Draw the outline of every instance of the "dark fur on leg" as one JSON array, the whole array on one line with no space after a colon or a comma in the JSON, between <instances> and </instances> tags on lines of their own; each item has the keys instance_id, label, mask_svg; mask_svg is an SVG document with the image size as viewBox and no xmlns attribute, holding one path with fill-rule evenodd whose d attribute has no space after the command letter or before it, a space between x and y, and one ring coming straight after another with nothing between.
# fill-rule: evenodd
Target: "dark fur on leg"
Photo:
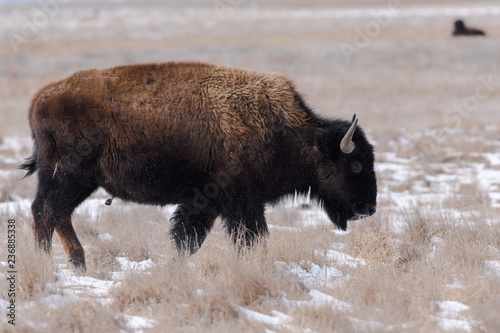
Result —
<instances>
[{"instance_id":1,"label":"dark fur on leg","mask_svg":"<svg viewBox=\"0 0 500 333\"><path fill-rule=\"evenodd\" d=\"M199 211L196 209L182 203L177 209L171 219L174 223L170 233L175 243L177 250L180 255L190 255L195 253L201 246L213 226L215 219L219 214L216 212L208 209L203 211Z\"/></svg>"},{"instance_id":2,"label":"dark fur on leg","mask_svg":"<svg viewBox=\"0 0 500 333\"><path fill-rule=\"evenodd\" d=\"M268 236L269 232L264 215L264 209L263 205L258 205L251 207L238 207L237 209L230 211L226 211L223 217L227 231L232 238L235 245L236 245L240 251L243 247L248 248L252 247L256 242L263 239Z\"/></svg>"}]
</instances>

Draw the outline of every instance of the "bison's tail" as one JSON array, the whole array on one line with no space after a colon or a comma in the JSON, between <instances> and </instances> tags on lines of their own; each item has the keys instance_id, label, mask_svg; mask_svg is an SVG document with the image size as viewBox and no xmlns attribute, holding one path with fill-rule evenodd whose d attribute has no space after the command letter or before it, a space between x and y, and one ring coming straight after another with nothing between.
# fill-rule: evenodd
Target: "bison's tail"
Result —
<instances>
[{"instance_id":1,"label":"bison's tail","mask_svg":"<svg viewBox=\"0 0 500 333\"><path fill-rule=\"evenodd\" d=\"M27 158L25 163L19 166L19 169L22 169L27 171L27 173L24 178L25 178L32 175L33 174L37 171L37 164L36 164L38 153L38 147L37 142L34 136L33 135L34 142L34 146L32 155L28 158Z\"/></svg>"}]
</instances>

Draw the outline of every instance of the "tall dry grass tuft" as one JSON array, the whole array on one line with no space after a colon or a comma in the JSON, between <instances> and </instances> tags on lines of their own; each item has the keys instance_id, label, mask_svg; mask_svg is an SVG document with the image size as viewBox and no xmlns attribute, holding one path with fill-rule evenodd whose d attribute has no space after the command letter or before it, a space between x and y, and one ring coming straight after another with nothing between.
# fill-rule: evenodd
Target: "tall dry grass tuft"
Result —
<instances>
[{"instance_id":1,"label":"tall dry grass tuft","mask_svg":"<svg viewBox=\"0 0 500 333\"><path fill-rule=\"evenodd\" d=\"M17 269L19 296L25 300L29 300L49 292L48 285L55 282L54 275L56 268L52 257L42 251L39 251L38 247L35 243L31 229L27 227L28 223L23 219L17 223L24 225L17 230Z\"/></svg>"},{"instance_id":2,"label":"tall dry grass tuft","mask_svg":"<svg viewBox=\"0 0 500 333\"><path fill-rule=\"evenodd\" d=\"M161 209L157 207L144 206L114 202L112 207L101 207L96 220L92 219L90 214L83 212L76 214L73 222L77 233L86 250L87 275L92 277L108 279L112 273L120 269L116 258L123 257L131 261L160 260L171 255L171 251L168 220Z\"/></svg>"},{"instance_id":3,"label":"tall dry grass tuft","mask_svg":"<svg viewBox=\"0 0 500 333\"><path fill-rule=\"evenodd\" d=\"M270 236L266 243L267 250L266 255L267 260L275 262L280 261L287 262L310 261L319 264L324 264L324 257L320 255L331 248L332 244L341 242L339 235L335 234L331 228L325 227L297 227L293 229L271 229Z\"/></svg>"},{"instance_id":4,"label":"tall dry grass tuft","mask_svg":"<svg viewBox=\"0 0 500 333\"><path fill-rule=\"evenodd\" d=\"M396 246L396 251L394 260L394 264L397 269L405 269L410 267L415 264L418 264L420 261L425 259L425 255L427 255L427 251L425 246L414 244L410 242L406 241L400 241Z\"/></svg>"},{"instance_id":5,"label":"tall dry grass tuft","mask_svg":"<svg viewBox=\"0 0 500 333\"><path fill-rule=\"evenodd\" d=\"M119 249L116 247L110 246L109 241L96 237L91 240L86 248L86 257L87 275L95 278L104 279L109 279L111 273L118 271L120 268L119 264L116 259L120 253Z\"/></svg>"},{"instance_id":6,"label":"tall dry grass tuft","mask_svg":"<svg viewBox=\"0 0 500 333\"><path fill-rule=\"evenodd\" d=\"M163 303L182 303L182 299L191 298L196 291L196 288L193 289L193 269L178 259L177 261L172 261L167 265L166 263L157 265L148 272L134 272L126 273L121 283L110 291L113 301L113 307L121 312L130 313L139 313L149 307L153 307Z\"/></svg>"},{"instance_id":7,"label":"tall dry grass tuft","mask_svg":"<svg viewBox=\"0 0 500 333\"><path fill-rule=\"evenodd\" d=\"M195 301L188 303L183 303L184 307L179 311L185 321L191 321L204 323L207 325L212 325L227 321L231 321L233 322L240 318L237 310L234 306L234 301L227 292L222 291L222 292L215 294L205 294L201 291Z\"/></svg>"},{"instance_id":8,"label":"tall dry grass tuft","mask_svg":"<svg viewBox=\"0 0 500 333\"><path fill-rule=\"evenodd\" d=\"M477 304L472 311L481 322L481 330L485 332L493 332L497 331L500 326L500 316L498 316L500 309L500 299L497 297L490 297ZM495 289L491 290L490 295L499 295L500 291L500 283L497 278L497 282L495 284Z\"/></svg>"},{"instance_id":9,"label":"tall dry grass tuft","mask_svg":"<svg viewBox=\"0 0 500 333\"><path fill-rule=\"evenodd\" d=\"M333 308L330 305L326 304L322 306L311 306L294 309L289 315L295 319L290 324L297 328L296 331L327 333L328 332L343 332L341 333L359 332L359 330L351 324L345 314ZM281 332L286 332L286 329Z\"/></svg>"},{"instance_id":10,"label":"tall dry grass tuft","mask_svg":"<svg viewBox=\"0 0 500 333\"><path fill-rule=\"evenodd\" d=\"M103 215L99 217L98 221L92 221L89 216L85 214L78 216L74 223L77 234L81 236L82 243L86 244L91 243L99 239L107 241L106 245L110 252L118 256L127 257L131 260L136 261L147 260L150 256L150 248L151 242L157 229L149 228L144 224L144 220L138 222L133 213L127 214L126 210L117 210L116 215L114 211ZM108 234L112 233L113 235L109 240L102 236Z\"/></svg>"},{"instance_id":11,"label":"tall dry grass tuft","mask_svg":"<svg viewBox=\"0 0 500 333\"><path fill-rule=\"evenodd\" d=\"M248 255L241 258L234 256L225 260L225 264L220 272L209 286L209 293L216 294L224 292L228 294L235 303L245 306L251 306L264 300L270 298L281 297L282 293L290 290L295 291L296 287L293 281L286 279L278 273L273 263Z\"/></svg>"},{"instance_id":12,"label":"tall dry grass tuft","mask_svg":"<svg viewBox=\"0 0 500 333\"><path fill-rule=\"evenodd\" d=\"M394 253L394 234L388 226L380 223L373 223L374 219L368 219L370 220L357 223L347 237L346 242L350 253L356 257L364 259L369 264L378 264L390 261Z\"/></svg>"},{"instance_id":13,"label":"tall dry grass tuft","mask_svg":"<svg viewBox=\"0 0 500 333\"><path fill-rule=\"evenodd\" d=\"M22 298L29 299L33 298L37 294L48 292L47 285L56 281L54 279L55 268L52 258L48 255L37 249L36 250L34 245L23 246L24 249L19 251L18 264L18 268L19 294Z\"/></svg>"},{"instance_id":14,"label":"tall dry grass tuft","mask_svg":"<svg viewBox=\"0 0 500 333\"><path fill-rule=\"evenodd\" d=\"M126 320L121 316L113 312L107 307L93 301L80 299L58 307L46 306L26 309L26 311L31 321L19 321L22 326L21 332L94 332L98 333L111 332L129 332L130 330L126 324Z\"/></svg>"},{"instance_id":15,"label":"tall dry grass tuft","mask_svg":"<svg viewBox=\"0 0 500 333\"><path fill-rule=\"evenodd\" d=\"M488 243L485 239L489 238L488 229L480 226L469 224L458 225L449 230L447 235L445 237L440 250L441 252L441 258L447 258L441 263L444 265L449 267L460 266L468 268L481 267L483 266L485 261L490 257L488 247Z\"/></svg>"},{"instance_id":16,"label":"tall dry grass tuft","mask_svg":"<svg viewBox=\"0 0 500 333\"><path fill-rule=\"evenodd\" d=\"M460 184L457 193L462 197L457 203L457 199L451 201L455 204L451 207L459 211L478 210L490 206L491 201L488 195L482 187L479 180L479 176L477 170L474 169L471 183L465 184Z\"/></svg>"},{"instance_id":17,"label":"tall dry grass tuft","mask_svg":"<svg viewBox=\"0 0 500 333\"><path fill-rule=\"evenodd\" d=\"M268 242L260 242L251 249L246 249L238 251L231 246L226 250L216 247L209 247L203 251L198 253L196 259L195 264L201 267L218 267L217 270L205 270L201 278L209 282L205 287L207 292L214 295L226 293L229 296L238 304L250 306L256 302L259 303L265 299L279 298L284 293L296 294L300 288L296 281L290 280L280 274L275 265L276 261L272 249L272 243Z\"/></svg>"},{"instance_id":18,"label":"tall dry grass tuft","mask_svg":"<svg viewBox=\"0 0 500 333\"><path fill-rule=\"evenodd\" d=\"M199 332L208 333L231 332L264 332L261 325L249 322L243 319L232 305L229 299L222 297L214 298L208 302L201 296L198 303L190 305L186 303L174 304L162 304L157 307L153 315L153 319L157 322L152 332L184 332L195 333Z\"/></svg>"},{"instance_id":19,"label":"tall dry grass tuft","mask_svg":"<svg viewBox=\"0 0 500 333\"><path fill-rule=\"evenodd\" d=\"M423 209L413 205L411 208L403 211L405 225L403 233L404 237L409 241L417 245L428 245L434 236L442 236L446 233L450 226L449 223L449 217L438 210L434 210L430 208Z\"/></svg>"}]
</instances>

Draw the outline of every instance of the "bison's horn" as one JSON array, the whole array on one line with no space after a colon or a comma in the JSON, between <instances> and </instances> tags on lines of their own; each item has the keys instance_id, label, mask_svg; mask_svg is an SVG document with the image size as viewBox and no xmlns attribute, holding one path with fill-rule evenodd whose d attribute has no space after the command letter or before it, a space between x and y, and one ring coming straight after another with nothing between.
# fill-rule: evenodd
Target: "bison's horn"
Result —
<instances>
[{"instance_id":1,"label":"bison's horn","mask_svg":"<svg viewBox=\"0 0 500 333\"><path fill-rule=\"evenodd\" d=\"M349 154L355 149L355 145L353 141L352 140L353 135L355 131L358 120L357 118L356 120L356 115L354 114L353 118L352 123L346 134L344 136L340 144L340 148L343 153L345 154Z\"/></svg>"}]
</instances>

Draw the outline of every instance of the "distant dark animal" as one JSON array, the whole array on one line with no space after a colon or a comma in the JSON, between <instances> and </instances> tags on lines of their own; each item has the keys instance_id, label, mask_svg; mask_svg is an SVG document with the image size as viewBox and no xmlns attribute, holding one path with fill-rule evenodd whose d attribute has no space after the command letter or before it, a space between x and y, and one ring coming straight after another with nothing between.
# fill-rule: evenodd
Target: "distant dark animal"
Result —
<instances>
[{"instance_id":1,"label":"distant dark animal","mask_svg":"<svg viewBox=\"0 0 500 333\"><path fill-rule=\"evenodd\" d=\"M377 192L373 149L354 118L351 122L321 118L312 112L287 77L200 63L170 63L144 64L78 72L66 79L49 84L37 93L32 102L29 115L34 141L34 153L20 168L27 170L27 177L38 170L38 190L32 206L34 235L41 249L49 252L54 229L58 234L70 261L78 268L85 270L84 251L70 222L73 210L101 186L114 197L128 201L156 205L179 204L174 216L171 234L179 251L194 253L202 244L219 215L236 244L250 245L258 238L268 233L264 212L265 204L277 202L284 195L310 192L312 197L320 201L331 220L342 230L346 230L347 220L375 214Z\"/></svg>"},{"instance_id":2,"label":"distant dark animal","mask_svg":"<svg viewBox=\"0 0 500 333\"><path fill-rule=\"evenodd\" d=\"M458 20L454 22L455 28L453 32L453 36L459 36L463 35L470 36L485 36L485 33L479 29L471 28L466 27L463 21L462 20Z\"/></svg>"}]
</instances>

